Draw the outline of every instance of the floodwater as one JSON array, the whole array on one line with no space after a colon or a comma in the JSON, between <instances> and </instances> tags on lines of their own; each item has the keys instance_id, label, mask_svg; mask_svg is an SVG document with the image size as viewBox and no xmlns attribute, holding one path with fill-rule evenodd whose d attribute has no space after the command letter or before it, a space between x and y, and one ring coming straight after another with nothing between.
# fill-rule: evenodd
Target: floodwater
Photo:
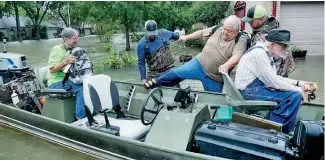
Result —
<instances>
[{"instance_id":1,"label":"floodwater","mask_svg":"<svg viewBox=\"0 0 325 160\"><path fill-rule=\"evenodd\" d=\"M3 160L45 160L43 159L50 160L72 160L76 159L81 160L95 160L96 158L90 156L82 153L77 152L59 145L54 144L25 133L14 130L10 128L4 127L0 125L0 159Z\"/></svg>"},{"instance_id":2,"label":"floodwater","mask_svg":"<svg viewBox=\"0 0 325 160\"><path fill-rule=\"evenodd\" d=\"M39 140L35 137L27 135L23 133L0 127L0 159L44 159L44 155L48 160L53 159L75 159L82 160L91 158L86 155L66 149L62 147L56 146L43 140ZM296 70L290 75L290 78L299 79L318 82L318 91L316 91L316 98L313 102L324 104L324 56L307 56L306 59L295 59ZM51 40L13 42L9 42L6 47L8 52L20 53L26 55L32 68L39 66L43 66L47 64L48 57L50 49L56 44L60 43L62 39L49 39ZM103 43L102 45L96 37L80 37L80 47L86 49L88 55L91 59L95 66L100 63L101 60L108 58L108 53L104 51ZM110 76L115 80L122 81L140 83L140 78L137 64L136 62L130 67L125 67L116 70L108 68L101 71L96 71L96 73L106 74ZM125 40L122 34L112 36L112 46L117 51L121 51L125 49ZM194 55L199 53L199 49L192 49L189 54ZM132 42L130 47L134 50L136 47L136 43ZM2 43L0 46L0 51L4 50ZM136 57L135 52L132 52L134 57Z\"/></svg>"}]
</instances>

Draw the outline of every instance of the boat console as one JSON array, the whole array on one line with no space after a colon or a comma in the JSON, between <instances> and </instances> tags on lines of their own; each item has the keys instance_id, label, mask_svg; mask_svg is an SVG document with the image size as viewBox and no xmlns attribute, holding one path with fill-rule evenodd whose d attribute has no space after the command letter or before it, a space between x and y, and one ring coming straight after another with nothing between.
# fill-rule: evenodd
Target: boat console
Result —
<instances>
[{"instance_id":1,"label":"boat console","mask_svg":"<svg viewBox=\"0 0 325 160\"><path fill-rule=\"evenodd\" d=\"M146 135L145 143L150 143L166 147L184 151L188 148L194 132L198 125L204 121L210 118L210 113L207 105L200 103L195 103L196 95L190 92L190 88L180 89L177 91L173 100L168 102L163 96L163 90L160 88L156 88L151 90L143 104L141 112L141 120L144 125L152 125L152 126L147 136Z\"/></svg>"}]
</instances>

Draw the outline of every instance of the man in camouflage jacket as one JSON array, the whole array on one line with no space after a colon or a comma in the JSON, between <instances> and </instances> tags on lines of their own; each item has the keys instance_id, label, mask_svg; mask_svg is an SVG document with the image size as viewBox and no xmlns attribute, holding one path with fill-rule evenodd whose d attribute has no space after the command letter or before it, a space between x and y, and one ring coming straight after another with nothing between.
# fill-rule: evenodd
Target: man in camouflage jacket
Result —
<instances>
[{"instance_id":1,"label":"man in camouflage jacket","mask_svg":"<svg viewBox=\"0 0 325 160\"><path fill-rule=\"evenodd\" d=\"M246 17L245 16L242 20L245 22L249 23L253 30L252 31L252 37L251 35L252 42L251 46L255 45L257 41L265 42L265 37L271 29L279 28L279 23L274 17L270 17L266 16L266 11L264 7L260 5L257 5L252 7L248 10ZM283 56L278 56L274 57L274 59L276 66L277 70L277 74L284 77L288 77L290 73L294 70L294 63L292 54L290 50L286 49L284 52Z\"/></svg>"}]
</instances>

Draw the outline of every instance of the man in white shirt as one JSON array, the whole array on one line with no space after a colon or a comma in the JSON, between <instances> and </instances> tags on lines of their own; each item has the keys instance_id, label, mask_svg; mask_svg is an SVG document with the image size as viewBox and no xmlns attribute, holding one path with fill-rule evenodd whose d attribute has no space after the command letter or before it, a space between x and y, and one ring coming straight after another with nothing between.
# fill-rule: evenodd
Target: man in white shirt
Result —
<instances>
[{"instance_id":1,"label":"man in white shirt","mask_svg":"<svg viewBox=\"0 0 325 160\"><path fill-rule=\"evenodd\" d=\"M273 101L279 104L271 110L267 116L267 119L283 124L283 132L287 133L293 130L295 120L300 104L304 100L303 95L304 90L316 90L310 86L314 83L285 78L277 75L276 67L273 58L275 55L280 56L290 43L290 32L286 30L274 29L269 32L264 43L260 42L245 52L238 64L236 73L235 84L243 96L245 100L258 100Z\"/></svg>"}]
</instances>

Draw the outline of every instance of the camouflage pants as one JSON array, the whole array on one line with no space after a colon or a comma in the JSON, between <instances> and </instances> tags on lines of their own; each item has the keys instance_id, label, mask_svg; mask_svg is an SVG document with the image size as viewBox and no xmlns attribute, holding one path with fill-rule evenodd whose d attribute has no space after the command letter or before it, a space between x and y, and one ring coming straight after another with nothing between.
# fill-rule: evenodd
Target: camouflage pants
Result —
<instances>
[{"instance_id":1,"label":"camouflage pants","mask_svg":"<svg viewBox=\"0 0 325 160\"><path fill-rule=\"evenodd\" d=\"M148 70L147 79L151 79L160 75L165 72L174 67L174 59L172 54L171 51L167 45L164 45L163 47L159 49L156 53L149 57L147 59Z\"/></svg>"}]
</instances>

